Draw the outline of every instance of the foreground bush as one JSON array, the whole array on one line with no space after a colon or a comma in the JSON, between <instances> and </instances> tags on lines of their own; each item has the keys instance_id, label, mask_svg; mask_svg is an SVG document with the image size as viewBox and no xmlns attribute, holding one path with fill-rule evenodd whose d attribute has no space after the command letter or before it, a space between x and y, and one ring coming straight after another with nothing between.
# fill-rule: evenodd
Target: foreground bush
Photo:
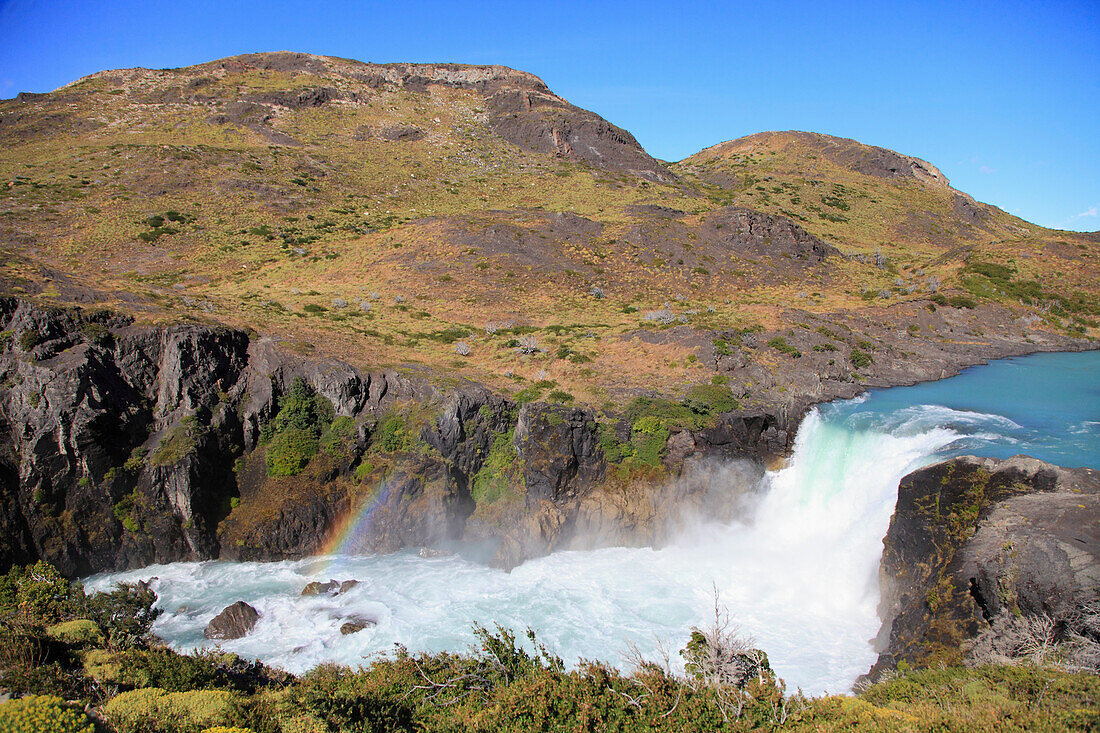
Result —
<instances>
[{"instance_id":1,"label":"foreground bush","mask_svg":"<svg viewBox=\"0 0 1100 733\"><path fill-rule=\"evenodd\" d=\"M95 733L95 726L82 711L75 709L56 696L40 695L9 701L0 705L0 733Z\"/></svg>"},{"instance_id":2,"label":"foreground bush","mask_svg":"<svg viewBox=\"0 0 1100 733\"><path fill-rule=\"evenodd\" d=\"M234 694L226 691L200 690L171 693L159 688L145 688L120 694L108 702L102 709L103 716L121 733L200 733L205 729L218 726L228 727L232 725L240 715L239 701Z\"/></svg>"}]
</instances>

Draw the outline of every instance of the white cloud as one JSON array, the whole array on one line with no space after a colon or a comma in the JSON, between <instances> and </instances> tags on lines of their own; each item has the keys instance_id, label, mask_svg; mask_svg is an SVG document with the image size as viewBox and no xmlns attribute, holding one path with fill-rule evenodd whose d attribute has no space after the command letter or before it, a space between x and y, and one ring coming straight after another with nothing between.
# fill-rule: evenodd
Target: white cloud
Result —
<instances>
[{"instance_id":1,"label":"white cloud","mask_svg":"<svg viewBox=\"0 0 1100 733\"><path fill-rule=\"evenodd\" d=\"M996 172L995 169L985 165L980 165L979 172L983 174L991 174Z\"/></svg>"},{"instance_id":2,"label":"white cloud","mask_svg":"<svg viewBox=\"0 0 1100 733\"><path fill-rule=\"evenodd\" d=\"M1096 206L1093 206L1085 211L1075 215L1072 219L1076 219L1090 217L1094 218L1100 216L1100 207Z\"/></svg>"}]
</instances>

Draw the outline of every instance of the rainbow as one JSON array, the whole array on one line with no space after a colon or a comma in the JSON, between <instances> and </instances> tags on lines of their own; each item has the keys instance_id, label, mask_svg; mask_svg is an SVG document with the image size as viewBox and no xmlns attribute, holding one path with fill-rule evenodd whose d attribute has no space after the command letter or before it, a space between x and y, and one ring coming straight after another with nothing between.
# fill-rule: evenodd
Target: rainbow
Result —
<instances>
[{"instance_id":1,"label":"rainbow","mask_svg":"<svg viewBox=\"0 0 1100 733\"><path fill-rule=\"evenodd\" d=\"M366 545L365 538L373 527L377 516L388 501L391 491L390 483L383 478L376 486L374 491L367 496L356 510L348 512L332 531L317 554L328 558L327 565L330 568L336 564L341 557L361 551Z\"/></svg>"}]
</instances>

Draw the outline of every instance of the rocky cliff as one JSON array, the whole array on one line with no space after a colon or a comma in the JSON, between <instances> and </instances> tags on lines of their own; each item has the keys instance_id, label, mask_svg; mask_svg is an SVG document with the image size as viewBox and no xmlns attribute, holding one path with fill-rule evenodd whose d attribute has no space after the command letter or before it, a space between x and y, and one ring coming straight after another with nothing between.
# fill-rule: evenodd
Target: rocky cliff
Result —
<instances>
[{"instance_id":1,"label":"rocky cliff","mask_svg":"<svg viewBox=\"0 0 1100 733\"><path fill-rule=\"evenodd\" d=\"M925 666L937 662L957 663L973 652L978 637L1004 635L1006 628L1029 618L1049 619L1051 646L1074 627L1082 610L1100 598L1100 471L1063 468L1024 456L1005 460L961 457L921 469L905 477L900 484L897 506L887 535L881 569L883 627L879 639L881 654L871 674L905 664Z\"/></svg>"},{"instance_id":2,"label":"rocky cliff","mask_svg":"<svg viewBox=\"0 0 1100 733\"><path fill-rule=\"evenodd\" d=\"M45 558L70 575L177 560L219 557L265 559L301 556L317 551L343 520L370 503L377 510L357 549L380 551L459 540L487 540L496 548L495 562L508 566L556 548L607 541L658 541L663 523L707 490L698 480L668 488L666 469L679 474L686 459L710 454L764 456L778 453L778 417L762 412L719 414L706 429L676 432L664 467L654 464L649 475L617 470L612 481L597 415L590 410L542 403L515 404L471 383L446 392L395 373L364 373L338 361L306 358L279 350L272 340L230 329L197 325L138 327L127 318L103 312L42 309L17 299L0 300L2 410L0 567ZM331 406L332 450L322 451L299 471L282 477L267 466L265 432L296 379Z\"/></svg>"}]
</instances>

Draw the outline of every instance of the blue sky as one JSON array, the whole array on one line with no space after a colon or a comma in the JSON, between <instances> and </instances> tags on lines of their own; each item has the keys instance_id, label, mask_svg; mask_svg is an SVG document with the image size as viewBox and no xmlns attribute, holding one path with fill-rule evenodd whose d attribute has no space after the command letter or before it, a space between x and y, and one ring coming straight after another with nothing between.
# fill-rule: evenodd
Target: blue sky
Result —
<instances>
[{"instance_id":1,"label":"blue sky","mask_svg":"<svg viewBox=\"0 0 1100 733\"><path fill-rule=\"evenodd\" d=\"M937 2L629 2L262 2L230 0L173 3L121 0L0 0L0 98L24 91L48 91L88 73L118 67L176 67L252 51L293 50L373 61L443 61L502 64L539 74L555 92L633 132L652 155L674 161L714 143L763 130L802 129L850 137L928 159L943 170L957 188L1032 221L1056 228L1100 230L1100 2Z\"/></svg>"}]
</instances>

